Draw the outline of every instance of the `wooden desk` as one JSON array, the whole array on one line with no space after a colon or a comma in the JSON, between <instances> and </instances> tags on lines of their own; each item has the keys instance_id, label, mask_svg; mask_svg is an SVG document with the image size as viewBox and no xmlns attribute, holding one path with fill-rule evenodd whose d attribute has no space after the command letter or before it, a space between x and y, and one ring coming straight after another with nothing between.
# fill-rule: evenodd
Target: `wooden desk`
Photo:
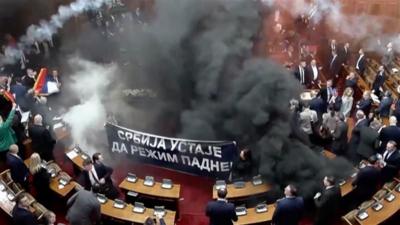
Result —
<instances>
[{"instance_id":1,"label":"wooden desk","mask_svg":"<svg viewBox=\"0 0 400 225\"><path fill-rule=\"evenodd\" d=\"M113 207L114 201L109 199L106 203L101 205L101 213L106 216L129 222L143 224L145 221L147 217L154 217L154 210L149 208L146 208L145 212L142 214L133 212L133 207L131 204L127 204L125 208L123 209L118 209ZM166 210L166 214L164 218L166 225L174 225L176 212L168 210Z\"/></svg>"},{"instance_id":2,"label":"wooden desk","mask_svg":"<svg viewBox=\"0 0 400 225\"><path fill-rule=\"evenodd\" d=\"M380 202L382 203L383 207L380 211L374 211L371 207L367 209L367 212L369 216L365 219L363 220L359 220L357 216L356 218L357 222L361 225L376 225L381 223L388 219L397 212L400 208L400 194L396 191L392 191L396 198L391 202L389 202L384 199L383 198Z\"/></svg>"},{"instance_id":3,"label":"wooden desk","mask_svg":"<svg viewBox=\"0 0 400 225\"><path fill-rule=\"evenodd\" d=\"M234 184L227 184L227 193L228 191L227 197L228 199L243 198L250 197L256 195L265 193L271 190L271 186L267 184L264 183L260 185L255 186L250 182L245 182L245 187L241 188L235 188ZM214 185L213 190L213 199L217 199L217 191Z\"/></svg>"},{"instance_id":4,"label":"wooden desk","mask_svg":"<svg viewBox=\"0 0 400 225\"><path fill-rule=\"evenodd\" d=\"M179 200L180 196L180 185L178 184L173 184L173 185L172 189L165 189L161 187L162 183L158 182L155 182L155 185L151 187L143 185L144 181L143 179L139 179L134 183L129 182L125 179L124 179L119 186L119 188L129 191L133 191L143 195L152 196L160 198L164 198L168 199Z\"/></svg>"},{"instance_id":5,"label":"wooden desk","mask_svg":"<svg viewBox=\"0 0 400 225\"><path fill-rule=\"evenodd\" d=\"M335 159L336 158L336 154L333 153L327 150L323 150L322 153L326 158L331 159Z\"/></svg>"},{"instance_id":6,"label":"wooden desk","mask_svg":"<svg viewBox=\"0 0 400 225\"><path fill-rule=\"evenodd\" d=\"M243 216L238 216L238 221L233 223L236 225L246 225L250 224L263 223L272 221L272 219L275 209L275 204L268 205L268 210L265 212L261 213L257 213L255 210L255 208L248 208L247 210L247 214Z\"/></svg>"},{"instance_id":7,"label":"wooden desk","mask_svg":"<svg viewBox=\"0 0 400 225\"><path fill-rule=\"evenodd\" d=\"M355 177L351 177L346 180L346 183L341 186L340 185L341 195L343 197L349 194L350 192L354 190L354 188L352 184L353 180L354 182Z\"/></svg>"},{"instance_id":8,"label":"wooden desk","mask_svg":"<svg viewBox=\"0 0 400 225\"><path fill-rule=\"evenodd\" d=\"M83 170L83 163L84 159L80 156L82 155L76 153L76 155L75 157L71 157L71 155L75 155L75 154L71 153L75 150L72 149L72 150L67 149L69 150L66 150L66 154L69 159L78 167L82 170Z\"/></svg>"}]
</instances>

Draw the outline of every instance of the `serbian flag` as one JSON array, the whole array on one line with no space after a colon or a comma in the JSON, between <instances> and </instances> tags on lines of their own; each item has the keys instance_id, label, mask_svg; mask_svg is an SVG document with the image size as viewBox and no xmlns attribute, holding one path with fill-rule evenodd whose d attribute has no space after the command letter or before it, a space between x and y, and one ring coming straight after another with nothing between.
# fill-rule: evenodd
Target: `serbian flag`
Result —
<instances>
[{"instance_id":1,"label":"serbian flag","mask_svg":"<svg viewBox=\"0 0 400 225\"><path fill-rule=\"evenodd\" d=\"M42 90L43 88L46 84L47 76L48 72L47 68L41 68L38 76L34 85L34 93L38 94L42 93Z\"/></svg>"}]
</instances>

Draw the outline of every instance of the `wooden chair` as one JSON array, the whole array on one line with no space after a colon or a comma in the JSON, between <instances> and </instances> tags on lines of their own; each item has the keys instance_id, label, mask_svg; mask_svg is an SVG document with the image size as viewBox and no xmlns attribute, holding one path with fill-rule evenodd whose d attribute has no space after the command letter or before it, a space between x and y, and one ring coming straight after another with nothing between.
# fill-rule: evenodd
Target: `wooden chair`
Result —
<instances>
[{"instance_id":1,"label":"wooden chair","mask_svg":"<svg viewBox=\"0 0 400 225\"><path fill-rule=\"evenodd\" d=\"M0 178L6 185L10 185L13 181L11 177L11 174L9 169L6 170L1 173L0 174Z\"/></svg>"},{"instance_id":2,"label":"wooden chair","mask_svg":"<svg viewBox=\"0 0 400 225\"><path fill-rule=\"evenodd\" d=\"M342 215L342 220L348 225L357 225L358 223L356 219L357 213L358 213L358 209L355 209L351 211L350 212L343 216Z\"/></svg>"},{"instance_id":3,"label":"wooden chair","mask_svg":"<svg viewBox=\"0 0 400 225\"><path fill-rule=\"evenodd\" d=\"M28 198L29 202L29 205L32 205L35 201L36 203L36 200L30 193L23 191L24 195Z\"/></svg>"},{"instance_id":4,"label":"wooden chair","mask_svg":"<svg viewBox=\"0 0 400 225\"><path fill-rule=\"evenodd\" d=\"M38 220L40 220L48 210L47 208L46 208L41 204L37 202L35 202L32 204L32 208L35 210L33 212L35 216Z\"/></svg>"},{"instance_id":5,"label":"wooden chair","mask_svg":"<svg viewBox=\"0 0 400 225\"><path fill-rule=\"evenodd\" d=\"M23 192L24 192L24 189L18 184L14 182L13 182L9 185L9 189L14 195L16 197Z\"/></svg>"},{"instance_id":6,"label":"wooden chair","mask_svg":"<svg viewBox=\"0 0 400 225\"><path fill-rule=\"evenodd\" d=\"M369 201L365 201L357 208L360 210L365 210L370 207L375 203L375 200L367 200Z\"/></svg>"},{"instance_id":7,"label":"wooden chair","mask_svg":"<svg viewBox=\"0 0 400 225\"><path fill-rule=\"evenodd\" d=\"M395 180L394 181L388 182L384 184L383 188L389 191L393 190L397 185L399 182Z\"/></svg>"},{"instance_id":8,"label":"wooden chair","mask_svg":"<svg viewBox=\"0 0 400 225\"><path fill-rule=\"evenodd\" d=\"M380 190L376 193L374 194L373 199L376 199L374 200L379 201L385 197L385 196L389 191L385 189L382 189Z\"/></svg>"}]
</instances>

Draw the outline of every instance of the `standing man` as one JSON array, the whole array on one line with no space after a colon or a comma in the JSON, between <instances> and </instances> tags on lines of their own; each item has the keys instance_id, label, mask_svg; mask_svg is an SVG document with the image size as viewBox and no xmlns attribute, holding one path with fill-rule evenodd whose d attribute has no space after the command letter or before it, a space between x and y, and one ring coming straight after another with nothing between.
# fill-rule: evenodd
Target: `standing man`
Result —
<instances>
[{"instance_id":1,"label":"standing man","mask_svg":"<svg viewBox=\"0 0 400 225\"><path fill-rule=\"evenodd\" d=\"M393 62L395 58L393 48L393 44L390 42L387 44L386 51L383 56L381 60L382 65L389 71L393 68Z\"/></svg>"},{"instance_id":2,"label":"standing man","mask_svg":"<svg viewBox=\"0 0 400 225\"><path fill-rule=\"evenodd\" d=\"M379 138L381 142L380 148L380 152L383 153L387 145L388 141L392 140L396 142L397 146L399 146L400 144L400 127L397 126L398 121L397 120L395 116L391 116L389 119L389 126L382 128Z\"/></svg>"},{"instance_id":3,"label":"standing man","mask_svg":"<svg viewBox=\"0 0 400 225\"><path fill-rule=\"evenodd\" d=\"M100 207L101 209L100 202L96 199L96 194L99 190L99 185L93 185L92 190L93 191L89 191L82 189L69 198L67 202L67 207L69 207L66 218L71 225L93 225L100 222L101 214Z\"/></svg>"},{"instance_id":4,"label":"standing man","mask_svg":"<svg viewBox=\"0 0 400 225\"><path fill-rule=\"evenodd\" d=\"M355 67L357 71L360 75L361 76L363 76L366 68L366 60L363 49L360 49L359 51L359 55L357 60L356 63Z\"/></svg>"},{"instance_id":5,"label":"standing man","mask_svg":"<svg viewBox=\"0 0 400 225\"><path fill-rule=\"evenodd\" d=\"M236 216L235 208L234 204L230 203L226 200L227 190L225 189L220 189L217 191L218 199L215 201L209 202L207 205L206 210L206 214L209 218L209 225L233 225L233 221L237 221L238 219L237 214Z\"/></svg>"},{"instance_id":6,"label":"standing man","mask_svg":"<svg viewBox=\"0 0 400 225\"><path fill-rule=\"evenodd\" d=\"M314 87L314 88L319 86L319 70L323 67L318 67L315 59L312 59L308 68L307 69L307 78L308 76L311 82L311 85L309 86Z\"/></svg>"},{"instance_id":7,"label":"standing man","mask_svg":"<svg viewBox=\"0 0 400 225\"><path fill-rule=\"evenodd\" d=\"M300 63L294 72L295 77L298 79L303 86L307 86L308 82L308 80L305 68L306 66L306 61L301 61Z\"/></svg>"},{"instance_id":8,"label":"standing man","mask_svg":"<svg viewBox=\"0 0 400 225\"><path fill-rule=\"evenodd\" d=\"M336 116L336 120L337 124L333 134L332 133L333 139L331 147L333 152L337 155L344 155L347 148L348 136L347 137L348 131L348 126L346 122L345 123L345 118L343 114L338 114L340 115Z\"/></svg>"},{"instance_id":9,"label":"standing man","mask_svg":"<svg viewBox=\"0 0 400 225\"><path fill-rule=\"evenodd\" d=\"M28 179L29 171L24 162L20 157L18 154L19 150L18 146L16 144L12 144L9 149L9 151L7 154L7 163L10 168L11 178L16 182L23 186L24 188L28 189L29 185Z\"/></svg>"},{"instance_id":10,"label":"standing man","mask_svg":"<svg viewBox=\"0 0 400 225\"><path fill-rule=\"evenodd\" d=\"M12 212L12 216L14 224L19 225L36 225L39 223L38 222L34 215L29 209L29 200L25 193L22 193L16 197L16 204L13 209Z\"/></svg>"},{"instance_id":11,"label":"standing man","mask_svg":"<svg viewBox=\"0 0 400 225\"><path fill-rule=\"evenodd\" d=\"M54 159L53 154L53 149L55 144L55 140L51 137L51 135L49 131L43 124L43 119L41 115L37 114L34 118L34 124L29 129L29 133L32 140L32 144L33 150L39 154L41 158L47 161L53 160Z\"/></svg>"},{"instance_id":12,"label":"standing man","mask_svg":"<svg viewBox=\"0 0 400 225\"><path fill-rule=\"evenodd\" d=\"M335 218L337 212L340 204L341 196L340 188L335 185L335 178L332 176L327 176L323 178L323 183L325 188L322 193L318 192L314 197L314 202L317 208L317 213L314 225L328 225L332 223L334 217Z\"/></svg>"},{"instance_id":13,"label":"standing man","mask_svg":"<svg viewBox=\"0 0 400 225\"><path fill-rule=\"evenodd\" d=\"M285 198L277 201L276 210L275 208L274 214L272 218L272 225L298 225L303 213L304 207L304 202L302 197L297 197L297 189L292 185L287 185L284 190Z\"/></svg>"},{"instance_id":14,"label":"standing man","mask_svg":"<svg viewBox=\"0 0 400 225\"><path fill-rule=\"evenodd\" d=\"M105 165L104 165L103 161L103 157L101 153L94 153L92 157L93 162L95 171L96 171L99 181L100 186L104 187L102 189L102 193L106 195L108 197L106 198L114 199L118 197L119 193L117 189L113 184L111 177L113 170L112 168Z\"/></svg>"},{"instance_id":15,"label":"standing man","mask_svg":"<svg viewBox=\"0 0 400 225\"><path fill-rule=\"evenodd\" d=\"M399 171L400 167L400 154L398 150L397 151L396 142L391 140L387 143L387 145L386 149L382 156L382 161L381 163L382 171L381 171L383 182L387 182L393 179L393 177L397 175Z\"/></svg>"},{"instance_id":16,"label":"standing man","mask_svg":"<svg viewBox=\"0 0 400 225\"><path fill-rule=\"evenodd\" d=\"M386 79L385 74L384 67L382 64L379 68L374 80L374 81L372 85L372 90L375 95L379 97L380 97L380 90L381 88L384 84Z\"/></svg>"},{"instance_id":17,"label":"standing man","mask_svg":"<svg viewBox=\"0 0 400 225\"><path fill-rule=\"evenodd\" d=\"M335 52L333 52L332 57L330 62L329 67L330 78L333 79L337 79L339 77L339 73L341 68L341 63L337 53Z\"/></svg>"}]
</instances>

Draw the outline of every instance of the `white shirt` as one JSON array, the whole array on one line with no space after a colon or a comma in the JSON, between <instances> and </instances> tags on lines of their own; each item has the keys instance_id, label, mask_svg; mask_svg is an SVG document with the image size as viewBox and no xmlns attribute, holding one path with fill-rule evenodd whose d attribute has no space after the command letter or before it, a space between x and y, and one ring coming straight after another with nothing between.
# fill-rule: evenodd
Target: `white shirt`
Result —
<instances>
[{"instance_id":1,"label":"white shirt","mask_svg":"<svg viewBox=\"0 0 400 225\"><path fill-rule=\"evenodd\" d=\"M383 158L384 161L386 161L396 150L389 152L387 149L384 153Z\"/></svg>"},{"instance_id":2,"label":"white shirt","mask_svg":"<svg viewBox=\"0 0 400 225\"><path fill-rule=\"evenodd\" d=\"M305 83L304 68L301 66L299 66L300 80L301 84L304 84Z\"/></svg>"},{"instance_id":3,"label":"white shirt","mask_svg":"<svg viewBox=\"0 0 400 225\"><path fill-rule=\"evenodd\" d=\"M316 80L318 77L318 70L317 66L310 66L312 67L313 75L313 80Z\"/></svg>"},{"instance_id":4,"label":"white shirt","mask_svg":"<svg viewBox=\"0 0 400 225\"><path fill-rule=\"evenodd\" d=\"M91 171L89 171L89 176L91 184L93 185L97 183L99 183L99 179L95 170L94 166L93 165Z\"/></svg>"},{"instance_id":5,"label":"white shirt","mask_svg":"<svg viewBox=\"0 0 400 225\"><path fill-rule=\"evenodd\" d=\"M360 55L357 61L356 65L356 69L360 69L359 66L359 64L361 60L364 55L363 53L362 55Z\"/></svg>"}]
</instances>

